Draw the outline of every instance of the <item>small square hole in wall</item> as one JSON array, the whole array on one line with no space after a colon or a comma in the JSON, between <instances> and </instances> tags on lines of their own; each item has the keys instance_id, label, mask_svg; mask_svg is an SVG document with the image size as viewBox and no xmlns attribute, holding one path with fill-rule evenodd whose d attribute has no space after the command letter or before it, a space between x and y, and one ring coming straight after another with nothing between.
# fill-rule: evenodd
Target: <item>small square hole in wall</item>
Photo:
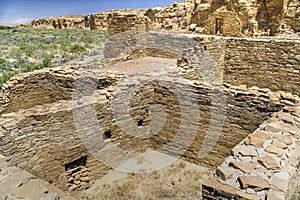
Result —
<instances>
[{"instance_id":1,"label":"small square hole in wall","mask_svg":"<svg viewBox=\"0 0 300 200\"><path fill-rule=\"evenodd\" d=\"M105 131L103 134L103 140L107 140L111 138L112 136L111 131Z\"/></svg>"},{"instance_id":2,"label":"small square hole in wall","mask_svg":"<svg viewBox=\"0 0 300 200\"><path fill-rule=\"evenodd\" d=\"M86 166L87 156L83 156L85 157L82 157L65 165L65 170L66 172L77 168L81 166Z\"/></svg>"},{"instance_id":3,"label":"small square hole in wall","mask_svg":"<svg viewBox=\"0 0 300 200\"><path fill-rule=\"evenodd\" d=\"M142 126L144 122L143 118L142 120L141 118L138 122L138 126Z\"/></svg>"}]
</instances>

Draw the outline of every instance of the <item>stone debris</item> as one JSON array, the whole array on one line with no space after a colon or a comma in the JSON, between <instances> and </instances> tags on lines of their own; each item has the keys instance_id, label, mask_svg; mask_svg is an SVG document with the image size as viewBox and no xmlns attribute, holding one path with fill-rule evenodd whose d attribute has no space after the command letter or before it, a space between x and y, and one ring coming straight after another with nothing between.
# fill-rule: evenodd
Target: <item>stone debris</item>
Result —
<instances>
[{"instance_id":1,"label":"stone debris","mask_svg":"<svg viewBox=\"0 0 300 200\"><path fill-rule=\"evenodd\" d=\"M251 188L255 190L256 191L265 190L270 188L269 184L262 178L259 176L240 176L238 179L239 183L240 181L241 187L242 189L246 189ZM247 190L246 191L247 193Z\"/></svg>"},{"instance_id":2,"label":"stone debris","mask_svg":"<svg viewBox=\"0 0 300 200\"><path fill-rule=\"evenodd\" d=\"M298 168L297 166L300 162L300 153L299 149L300 141L300 126L289 126L292 119L293 123L300 118L292 114L300 112L300 106L296 106L294 107L286 107L264 123L255 132L251 134L235 147L232 152L233 157L231 156L226 159L218 168L219 171L231 171L232 175L224 180L224 176L221 176L217 179L222 183L233 187L244 192L244 193L258 197L261 199L276 200L282 200L294 194L289 193L297 190L296 182L293 187L288 184L295 181L290 177L295 177ZM249 159L249 155L253 155L253 159ZM252 152L256 149L257 155ZM246 159L250 162L241 162ZM235 184L238 180L239 185ZM219 173L215 173L218 177ZM287 118L290 117L291 121Z\"/></svg>"},{"instance_id":3,"label":"stone debris","mask_svg":"<svg viewBox=\"0 0 300 200\"><path fill-rule=\"evenodd\" d=\"M66 200L75 200L75 198L73 197L47 182L37 178L28 172L17 167L12 166L6 161L6 157L0 154L0 199L7 199L22 200L26 199L31 200L59 200L57 199Z\"/></svg>"}]
</instances>

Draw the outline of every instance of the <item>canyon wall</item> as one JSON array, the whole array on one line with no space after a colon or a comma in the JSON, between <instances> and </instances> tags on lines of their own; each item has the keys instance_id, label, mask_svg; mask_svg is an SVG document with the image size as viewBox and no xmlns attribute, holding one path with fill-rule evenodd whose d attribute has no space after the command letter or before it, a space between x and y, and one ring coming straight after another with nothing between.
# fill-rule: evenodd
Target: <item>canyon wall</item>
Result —
<instances>
[{"instance_id":1,"label":"canyon wall","mask_svg":"<svg viewBox=\"0 0 300 200\"><path fill-rule=\"evenodd\" d=\"M273 0L263 1L244 1L240 0L230 1L211 0L205 1L191 0L187 0L182 2L177 2L165 7L155 7L147 9L123 10L110 10L105 12L86 15L59 17L53 17L42 19L33 20L31 24L32 28L55 28L59 29L70 28L95 29L108 29L111 35L116 34L125 30L130 30L138 28L151 29L162 29L189 32L193 32L205 34L229 36L259 36L263 35L268 36L300 31L299 12L299 1L290 1L286 0L282 1Z\"/></svg>"}]
</instances>

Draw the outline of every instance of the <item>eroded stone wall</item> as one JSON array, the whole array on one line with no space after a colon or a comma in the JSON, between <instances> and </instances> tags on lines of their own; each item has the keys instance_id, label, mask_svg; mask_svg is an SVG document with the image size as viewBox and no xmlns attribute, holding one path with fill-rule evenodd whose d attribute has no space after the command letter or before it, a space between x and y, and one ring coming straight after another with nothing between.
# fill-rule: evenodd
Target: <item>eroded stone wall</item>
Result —
<instances>
[{"instance_id":1,"label":"eroded stone wall","mask_svg":"<svg viewBox=\"0 0 300 200\"><path fill-rule=\"evenodd\" d=\"M298 51L300 47L300 42L296 41L265 40L256 40L234 39L228 39L226 47L224 81L234 85L246 84L248 86L257 86L263 88L269 88L274 91L286 91L294 93L298 95L300 94L299 87L300 59Z\"/></svg>"},{"instance_id":2,"label":"eroded stone wall","mask_svg":"<svg viewBox=\"0 0 300 200\"><path fill-rule=\"evenodd\" d=\"M184 67L192 66L190 78L194 80L199 76L202 81L211 82L223 82L235 85L257 86L261 88L269 88L274 91L284 91L293 93L299 96L299 70L300 72L298 50L300 45L299 41L289 40L263 39L250 39L204 36L185 34L178 34L163 32L126 32L110 38L106 45L105 54L106 58L123 57L130 59L130 55L138 50L150 48L159 51L163 50L178 55L179 62L179 66ZM153 53L149 56L160 56Z\"/></svg>"},{"instance_id":3,"label":"eroded stone wall","mask_svg":"<svg viewBox=\"0 0 300 200\"><path fill-rule=\"evenodd\" d=\"M199 164L203 164L213 167L219 165L230 153L232 148L253 131L265 120L269 118L271 114L278 111L286 104L293 103L281 99L279 94L275 94L268 90L252 89L245 89L237 87L226 86L212 87L201 83L163 82L150 82L131 96L129 108L124 104L124 100L130 90L125 88L116 88L117 82L111 81L118 79L118 76L102 75L101 78L85 77L77 83L79 85L72 101L60 101L50 104L36 105L31 108L1 115L1 127L0 132L2 144L1 151L5 156L11 156L11 163L27 170L38 177L53 183L63 189L71 191L85 189L96 179L107 173L110 168L110 164L114 166L123 162L131 155L125 152L145 151L148 147L159 150L174 156L183 156L186 160ZM153 120L149 114L150 106L158 104L163 106L166 117L161 130L157 131L157 124L150 126L150 137L135 137L124 131L118 122L128 124L129 120L135 124L135 128L147 126ZM205 158L199 158L199 152L205 138L216 137L216 132L207 133L207 131L211 123L215 125L216 131L220 133L219 139L214 147ZM199 126L191 126L190 119L194 119L195 111L187 110L195 105L199 105ZM188 137L193 137L191 144L187 146L187 151L180 155ZM186 98L179 103L179 97L185 94L192 94L193 99ZM140 83L130 83L129 88L140 88ZM177 94L172 93L172 88L184 92ZM130 115L123 115L124 108L130 111ZM183 117L182 105L188 106ZM159 115L159 123L164 120L163 115ZM41 80L44 76L43 71L39 71ZM95 88L84 86L94 83ZM38 81L37 73L33 73L34 78ZM180 126L182 120L189 122ZM175 142L171 142L175 137L180 137ZM180 127L184 131L177 135ZM195 131L195 136L191 135L191 131ZM97 154L100 149L101 157ZM212 110L216 114L212 116ZM224 117L224 123L220 118Z\"/></svg>"},{"instance_id":4,"label":"eroded stone wall","mask_svg":"<svg viewBox=\"0 0 300 200\"><path fill-rule=\"evenodd\" d=\"M40 71L36 71L32 73L23 74L15 76L2 86L2 89L0 99L1 104L0 113L8 113L17 111L20 109L27 109L37 105L56 102L59 100L64 100L71 99L71 94L73 90L73 84L76 74L72 68L64 69L56 68L54 69L49 69Z\"/></svg>"}]
</instances>

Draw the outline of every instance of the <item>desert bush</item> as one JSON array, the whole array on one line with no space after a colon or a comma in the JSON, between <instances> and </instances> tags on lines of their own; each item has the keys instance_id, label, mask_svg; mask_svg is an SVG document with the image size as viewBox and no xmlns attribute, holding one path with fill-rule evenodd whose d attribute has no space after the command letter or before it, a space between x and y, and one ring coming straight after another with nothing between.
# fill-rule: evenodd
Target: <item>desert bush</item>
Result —
<instances>
[{"instance_id":1,"label":"desert bush","mask_svg":"<svg viewBox=\"0 0 300 200\"><path fill-rule=\"evenodd\" d=\"M4 30L11 29L13 28L10 26L2 26L4 25L0 26L0 30Z\"/></svg>"},{"instance_id":2,"label":"desert bush","mask_svg":"<svg viewBox=\"0 0 300 200\"><path fill-rule=\"evenodd\" d=\"M11 78L12 77L17 74L19 73L16 71L4 71L1 77L0 78L0 85L1 85Z\"/></svg>"},{"instance_id":3,"label":"desert bush","mask_svg":"<svg viewBox=\"0 0 300 200\"><path fill-rule=\"evenodd\" d=\"M10 30L4 30L0 31L0 44L6 47L1 46L0 65L0 72L4 74L4 77L0 76L2 82L12 75L16 73L33 71L34 70L47 67L58 66L76 59L80 59L84 61L86 57L82 55L88 56L95 55L102 52L98 52L99 45L107 38L107 33L104 31L92 30L59 30L37 29L22 29L16 33L14 33ZM54 59L53 55L59 55ZM16 61L7 61L13 59Z\"/></svg>"},{"instance_id":4,"label":"desert bush","mask_svg":"<svg viewBox=\"0 0 300 200\"><path fill-rule=\"evenodd\" d=\"M75 44L71 46L70 51L72 53L83 53L83 54L87 52L86 48L79 44Z\"/></svg>"}]
</instances>

